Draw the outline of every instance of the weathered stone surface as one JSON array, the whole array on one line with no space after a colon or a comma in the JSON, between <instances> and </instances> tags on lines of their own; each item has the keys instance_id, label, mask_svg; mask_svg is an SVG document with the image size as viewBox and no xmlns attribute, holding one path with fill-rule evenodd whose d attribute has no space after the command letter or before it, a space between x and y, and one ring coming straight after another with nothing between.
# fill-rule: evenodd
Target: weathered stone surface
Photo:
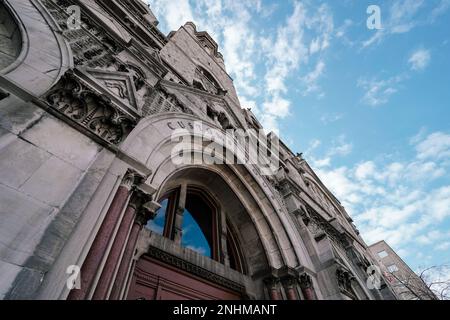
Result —
<instances>
[{"instance_id":1,"label":"weathered stone surface","mask_svg":"<svg viewBox=\"0 0 450 320\"><path fill-rule=\"evenodd\" d=\"M0 260L0 300L4 300L5 296L9 290L16 276L18 275L22 268L19 266L9 263Z\"/></svg>"},{"instance_id":2,"label":"weathered stone surface","mask_svg":"<svg viewBox=\"0 0 450 320\"><path fill-rule=\"evenodd\" d=\"M23 135L24 138L40 148L47 151L71 164L81 170L86 170L99 151L99 146L94 142L82 134L61 121L53 117L45 116L30 129L26 131Z\"/></svg>"},{"instance_id":3,"label":"weathered stone surface","mask_svg":"<svg viewBox=\"0 0 450 320\"><path fill-rule=\"evenodd\" d=\"M82 175L82 171L70 164L54 156L46 161L20 189L25 193L43 202L55 207L61 206L68 197L77 184Z\"/></svg>"},{"instance_id":4,"label":"weathered stone surface","mask_svg":"<svg viewBox=\"0 0 450 320\"><path fill-rule=\"evenodd\" d=\"M7 262L18 265L23 265L27 258L31 255L48 225L53 218L55 213L55 209L15 190L0 184L0 246L0 259Z\"/></svg>"},{"instance_id":5,"label":"weathered stone surface","mask_svg":"<svg viewBox=\"0 0 450 320\"><path fill-rule=\"evenodd\" d=\"M27 103L17 97L11 94L9 97L0 101L0 126L9 131L16 134L19 134L31 126L42 117L45 111L31 103Z\"/></svg>"},{"instance_id":6,"label":"weathered stone surface","mask_svg":"<svg viewBox=\"0 0 450 320\"><path fill-rule=\"evenodd\" d=\"M48 160L52 156L48 152L44 151L29 143L12 135L13 139L7 145L0 149L0 183L18 189Z\"/></svg>"}]
</instances>

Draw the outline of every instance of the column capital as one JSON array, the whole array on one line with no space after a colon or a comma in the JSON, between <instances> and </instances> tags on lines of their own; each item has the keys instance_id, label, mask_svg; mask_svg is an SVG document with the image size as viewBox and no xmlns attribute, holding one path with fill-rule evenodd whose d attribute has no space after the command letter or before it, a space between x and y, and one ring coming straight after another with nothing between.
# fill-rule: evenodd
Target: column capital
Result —
<instances>
[{"instance_id":1,"label":"column capital","mask_svg":"<svg viewBox=\"0 0 450 320\"><path fill-rule=\"evenodd\" d=\"M270 288L272 289L277 288L278 285L281 281L279 277L273 276L269 276L263 280L266 285Z\"/></svg>"},{"instance_id":2,"label":"column capital","mask_svg":"<svg viewBox=\"0 0 450 320\"><path fill-rule=\"evenodd\" d=\"M138 189L134 191L129 203L129 206L133 208L138 212L141 210L142 205L146 203L147 202L152 200L152 196Z\"/></svg>"},{"instance_id":3,"label":"column capital","mask_svg":"<svg viewBox=\"0 0 450 320\"><path fill-rule=\"evenodd\" d=\"M287 275L282 278L281 277L281 281L284 287L289 289L294 288L298 281L297 277L296 277L292 275Z\"/></svg>"},{"instance_id":4,"label":"column capital","mask_svg":"<svg viewBox=\"0 0 450 320\"><path fill-rule=\"evenodd\" d=\"M298 280L302 289L307 289L312 287L313 283L312 284L312 279L310 275L306 273L304 273L300 275Z\"/></svg>"},{"instance_id":5,"label":"column capital","mask_svg":"<svg viewBox=\"0 0 450 320\"><path fill-rule=\"evenodd\" d=\"M142 183L145 179L145 177L140 174L136 171L132 169L128 169L127 173L124 176L120 185L120 186L125 188L129 190L130 191L132 190Z\"/></svg>"}]
</instances>

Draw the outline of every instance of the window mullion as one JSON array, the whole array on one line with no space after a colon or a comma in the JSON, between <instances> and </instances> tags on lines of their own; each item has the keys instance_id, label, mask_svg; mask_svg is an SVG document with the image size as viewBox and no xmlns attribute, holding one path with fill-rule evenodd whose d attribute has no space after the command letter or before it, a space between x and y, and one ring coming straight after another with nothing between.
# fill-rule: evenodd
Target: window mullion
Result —
<instances>
[{"instance_id":1,"label":"window mullion","mask_svg":"<svg viewBox=\"0 0 450 320\"><path fill-rule=\"evenodd\" d=\"M174 242L180 245L181 244L182 236L183 214L185 210L187 193L187 185L188 184L184 183L180 186L180 189L177 208L175 209L174 230Z\"/></svg>"}]
</instances>

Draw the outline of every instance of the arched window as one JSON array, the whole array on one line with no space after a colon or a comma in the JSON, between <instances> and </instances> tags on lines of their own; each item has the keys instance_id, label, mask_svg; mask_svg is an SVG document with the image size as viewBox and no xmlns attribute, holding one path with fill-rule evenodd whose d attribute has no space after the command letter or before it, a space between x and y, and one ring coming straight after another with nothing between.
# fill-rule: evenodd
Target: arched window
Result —
<instances>
[{"instance_id":1,"label":"arched window","mask_svg":"<svg viewBox=\"0 0 450 320\"><path fill-rule=\"evenodd\" d=\"M182 238L181 243L182 245L211 258L218 260L218 250L217 246L218 242L217 235L217 219L217 210L213 204L201 191L193 189L189 189L187 193L185 209L183 216Z\"/></svg>"},{"instance_id":2,"label":"arched window","mask_svg":"<svg viewBox=\"0 0 450 320\"><path fill-rule=\"evenodd\" d=\"M156 213L156 218L148 222L146 229L175 241L180 245L197 252L202 255L223 263L228 260L231 268L242 273L246 273L242 252L240 250L236 235L229 223L227 223L226 230L226 239L224 234L219 231L224 229L219 226L222 220L220 209L206 191L193 186L181 186L166 193L160 200L161 207Z\"/></svg>"},{"instance_id":3,"label":"arched window","mask_svg":"<svg viewBox=\"0 0 450 320\"><path fill-rule=\"evenodd\" d=\"M224 91L222 90L220 85L210 73L202 67L198 65L195 72L195 76L193 82L193 86L198 89L214 94L219 94Z\"/></svg>"}]
</instances>

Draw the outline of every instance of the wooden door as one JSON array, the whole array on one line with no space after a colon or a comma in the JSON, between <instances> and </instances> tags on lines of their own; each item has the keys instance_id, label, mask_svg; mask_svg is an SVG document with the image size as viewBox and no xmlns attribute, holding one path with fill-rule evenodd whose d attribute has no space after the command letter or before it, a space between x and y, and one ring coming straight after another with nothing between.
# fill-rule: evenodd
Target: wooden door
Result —
<instances>
[{"instance_id":1,"label":"wooden door","mask_svg":"<svg viewBox=\"0 0 450 320\"><path fill-rule=\"evenodd\" d=\"M240 300L242 295L229 289L203 279L171 266L165 264L144 255L137 263L135 269L131 282L128 295L128 299L135 300L135 299L158 300Z\"/></svg>"}]
</instances>

